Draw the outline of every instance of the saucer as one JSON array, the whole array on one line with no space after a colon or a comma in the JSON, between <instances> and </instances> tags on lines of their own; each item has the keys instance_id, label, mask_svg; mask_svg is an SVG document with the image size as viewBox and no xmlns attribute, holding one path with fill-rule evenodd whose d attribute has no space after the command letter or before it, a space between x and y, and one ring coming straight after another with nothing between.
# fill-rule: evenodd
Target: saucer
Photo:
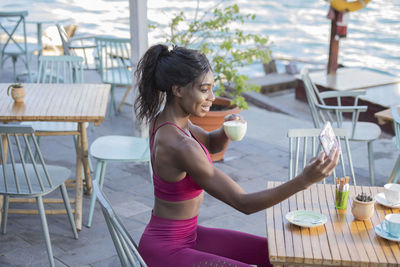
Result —
<instances>
[{"instance_id":1,"label":"saucer","mask_svg":"<svg viewBox=\"0 0 400 267\"><path fill-rule=\"evenodd\" d=\"M392 241L399 242L400 242L400 237L396 237L383 230L381 224L380 224L376 226L375 229L376 234L381 237Z\"/></svg>"},{"instance_id":2,"label":"saucer","mask_svg":"<svg viewBox=\"0 0 400 267\"><path fill-rule=\"evenodd\" d=\"M385 196L383 192L379 193L375 196L376 201L382 205L390 208L400 208L400 203L394 204L392 204L386 200Z\"/></svg>"},{"instance_id":3,"label":"saucer","mask_svg":"<svg viewBox=\"0 0 400 267\"><path fill-rule=\"evenodd\" d=\"M325 224L327 221L327 217L323 214L310 210L296 210L290 212L286 214L286 218L290 223L303 227L314 227Z\"/></svg>"}]
</instances>

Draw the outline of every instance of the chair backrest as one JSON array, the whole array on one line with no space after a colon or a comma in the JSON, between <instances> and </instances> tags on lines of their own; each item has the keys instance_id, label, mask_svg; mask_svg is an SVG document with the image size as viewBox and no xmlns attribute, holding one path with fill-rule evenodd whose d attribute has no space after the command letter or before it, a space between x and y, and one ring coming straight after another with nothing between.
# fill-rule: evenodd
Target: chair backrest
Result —
<instances>
[{"instance_id":1,"label":"chair backrest","mask_svg":"<svg viewBox=\"0 0 400 267\"><path fill-rule=\"evenodd\" d=\"M289 143L289 179L293 178L301 172L311 158L317 156L321 148L318 137L322 129L315 128L313 129L291 129L288 131ZM335 183L335 177L340 176L340 177L351 176L353 181L353 184L356 185L356 180L352 160L348 136L349 134L347 129L339 128L333 128L339 145L341 149L341 152L338 165L333 172L333 183Z\"/></svg>"},{"instance_id":2,"label":"chair backrest","mask_svg":"<svg viewBox=\"0 0 400 267\"><path fill-rule=\"evenodd\" d=\"M125 38L105 37L95 37L96 47L99 60L99 68L103 83L119 84L124 85L131 85L131 78L132 74L131 69L131 62L130 39Z\"/></svg>"},{"instance_id":3,"label":"chair backrest","mask_svg":"<svg viewBox=\"0 0 400 267\"><path fill-rule=\"evenodd\" d=\"M63 56L40 56L39 61L39 67L38 74L37 83L84 83L83 68L83 58L78 56L65 55Z\"/></svg>"},{"instance_id":4,"label":"chair backrest","mask_svg":"<svg viewBox=\"0 0 400 267\"><path fill-rule=\"evenodd\" d=\"M10 46L13 46L13 52L17 54L25 54L27 61L28 53L27 44L26 25L25 18L28 14L28 11L18 11L16 12L0 12L0 28L4 33L5 39L4 43L1 39L0 46L0 63L2 62L4 54L6 51L8 52ZM22 34L23 41L16 39L16 34Z\"/></svg>"},{"instance_id":5,"label":"chair backrest","mask_svg":"<svg viewBox=\"0 0 400 267\"><path fill-rule=\"evenodd\" d=\"M70 37L66 31L64 27L57 23L56 25L59 33L62 44L63 51L64 55L76 55L74 51L70 49L69 45L70 43Z\"/></svg>"},{"instance_id":6,"label":"chair backrest","mask_svg":"<svg viewBox=\"0 0 400 267\"><path fill-rule=\"evenodd\" d=\"M143 266L143 267L147 266L143 259L139 254L137 246L135 242L129 234L118 217L115 213L110 203L106 198L104 194L100 188L97 180L93 180L93 186L94 192L97 197L97 201L100 203L105 220L107 225L122 266Z\"/></svg>"},{"instance_id":7,"label":"chair backrest","mask_svg":"<svg viewBox=\"0 0 400 267\"><path fill-rule=\"evenodd\" d=\"M391 108L393 119L393 125L395 133L395 141L397 149L399 149L400 151L400 117L398 113L398 110L396 106L395 106L391 107Z\"/></svg>"},{"instance_id":8,"label":"chair backrest","mask_svg":"<svg viewBox=\"0 0 400 267\"><path fill-rule=\"evenodd\" d=\"M29 126L11 125L0 125L0 136L7 139L7 147L4 147L3 142L0 141L1 158L0 173L0 194L15 195L40 194L46 192L54 186L49 174L34 133L33 128ZM24 152L28 151L28 157L24 158ZM36 154L38 157L38 162L36 162ZM33 146L30 142L29 139L32 140Z\"/></svg>"},{"instance_id":9,"label":"chair backrest","mask_svg":"<svg viewBox=\"0 0 400 267\"><path fill-rule=\"evenodd\" d=\"M303 68L301 73L305 91L307 99L310 109L311 112L314 125L315 128L319 128L323 126L327 120L331 121L332 119L330 115L330 114L325 113L320 109L318 107L319 103L321 105L325 105L325 103L319 93L319 91L316 85L312 81L308 71L306 68Z\"/></svg>"}]
</instances>

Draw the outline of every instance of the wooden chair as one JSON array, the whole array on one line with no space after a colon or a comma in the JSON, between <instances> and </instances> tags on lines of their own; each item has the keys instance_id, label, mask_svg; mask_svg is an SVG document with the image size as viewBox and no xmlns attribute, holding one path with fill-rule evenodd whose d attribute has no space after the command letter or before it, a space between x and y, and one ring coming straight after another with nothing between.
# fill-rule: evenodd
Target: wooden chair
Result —
<instances>
[{"instance_id":1,"label":"wooden chair","mask_svg":"<svg viewBox=\"0 0 400 267\"><path fill-rule=\"evenodd\" d=\"M94 39L94 36L87 36L75 38L71 38L71 32L75 32L76 28L76 24L75 27L69 28L70 32L69 34L65 28L59 24L56 24L60 37L62 44L63 51L64 55L72 55L76 56L78 55L77 51L81 51L83 55L85 65L85 69L90 69L88 61L87 50L91 50L95 50L96 46ZM95 56L95 61L97 60L97 56ZM97 52L93 51L95 55Z\"/></svg>"},{"instance_id":2,"label":"wooden chair","mask_svg":"<svg viewBox=\"0 0 400 267\"><path fill-rule=\"evenodd\" d=\"M26 23L25 18L28 14L28 11L17 11L15 12L0 12L0 28L4 33L6 38L4 43L0 43L0 64L2 69L5 60L11 58L13 65L13 79L15 83L17 81L16 64L18 58L21 58L26 69L28 76L32 82L30 67L30 60L33 53L41 51L41 46L37 43L27 43ZM22 35L22 40L18 41L17 34Z\"/></svg>"},{"instance_id":3,"label":"wooden chair","mask_svg":"<svg viewBox=\"0 0 400 267\"><path fill-rule=\"evenodd\" d=\"M367 106L358 106L358 97L366 92L362 91L329 91L320 93L316 85L312 81L308 72L307 69L302 69L302 78L312 116L315 128L321 128L326 121L330 121L333 127L340 128L347 128L350 134L349 137L349 141L366 142L368 146L368 157L370 177L371 184L374 185L375 183L374 158L373 153L373 141L379 138L381 131L380 127L376 123L358 121L359 119L359 113L367 111ZM353 106L343 106L342 104L343 98L354 98ZM329 105L325 103L326 100L331 98L336 99L338 105ZM347 113L351 115L351 120L344 120L343 114Z\"/></svg>"},{"instance_id":4,"label":"wooden chair","mask_svg":"<svg viewBox=\"0 0 400 267\"><path fill-rule=\"evenodd\" d=\"M98 201L101 206L103 214L111 236L116 250L122 266L130 266L145 267L147 266L140 254L139 254L137 245L124 226L114 211L110 203L106 198L103 193L98 183L98 180L94 180L93 183L94 194L97 196Z\"/></svg>"},{"instance_id":5,"label":"wooden chair","mask_svg":"<svg viewBox=\"0 0 400 267\"><path fill-rule=\"evenodd\" d=\"M321 129L311 128L313 129L291 129L288 131L289 145L289 179L293 178L301 172L311 158L317 156L321 148L318 137L320 133ZM333 183L335 183L335 177L340 176L340 177L351 176L354 186L356 182L349 143L348 135L348 130L341 128L334 128L334 131L341 149L341 154L339 160L339 164L334 171L332 175Z\"/></svg>"},{"instance_id":6,"label":"wooden chair","mask_svg":"<svg viewBox=\"0 0 400 267\"><path fill-rule=\"evenodd\" d=\"M90 155L97 160L95 175L95 181L98 181L100 188L103 187L106 168L107 163L114 162L149 162L149 169L150 177L152 177L152 171L150 161L150 156L148 138L144 138L129 136L104 136L96 139L90 146ZM87 227L91 227L96 199L96 195L92 193L88 217Z\"/></svg>"},{"instance_id":7,"label":"wooden chair","mask_svg":"<svg viewBox=\"0 0 400 267\"><path fill-rule=\"evenodd\" d=\"M393 125L395 133L395 141L397 149L400 150L400 117L398 113L397 107L393 107L391 108L393 119ZM389 180L388 183L396 183L398 180L400 173L400 154L397 159Z\"/></svg>"},{"instance_id":8,"label":"wooden chair","mask_svg":"<svg viewBox=\"0 0 400 267\"><path fill-rule=\"evenodd\" d=\"M75 240L78 236L71 209L69 199L64 181L70 176L70 170L60 166L46 165L45 163L35 136L33 128L25 126L5 125L0 125L0 134L7 145L5 146L0 142L1 159L0 174L0 195L4 196L2 215L3 219L1 225L3 234L5 234L9 209L9 199L13 197L34 198L37 204L40 217L50 265L54 267L54 262L51 244L43 202L43 197L58 188L60 189L67 214L73 233ZM26 162L23 153L24 149L28 151L30 157ZM35 154L38 154L39 162L35 161ZM28 137L33 140L33 147L28 140ZM7 153L9 153L9 162L7 162ZM33 210L25 210L25 212L31 213Z\"/></svg>"},{"instance_id":9,"label":"wooden chair","mask_svg":"<svg viewBox=\"0 0 400 267\"><path fill-rule=\"evenodd\" d=\"M132 87L132 77L130 47L130 39L109 37L96 37L96 47L99 59L99 69L102 80L102 82L111 85L111 100L115 112L116 108L114 93L115 87L127 87L123 98L117 110L120 111Z\"/></svg>"}]
</instances>

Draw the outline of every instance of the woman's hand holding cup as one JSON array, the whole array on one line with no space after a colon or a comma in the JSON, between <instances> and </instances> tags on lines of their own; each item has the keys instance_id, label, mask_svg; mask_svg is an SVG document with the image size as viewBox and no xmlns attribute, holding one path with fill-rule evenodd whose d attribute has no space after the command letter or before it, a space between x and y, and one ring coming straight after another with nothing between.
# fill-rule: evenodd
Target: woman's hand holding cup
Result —
<instances>
[{"instance_id":1,"label":"woman's hand holding cup","mask_svg":"<svg viewBox=\"0 0 400 267\"><path fill-rule=\"evenodd\" d=\"M247 123L243 118L243 117L237 114L230 114L225 117L225 121L223 126L226 136L233 141L238 141L242 140L246 133L247 129Z\"/></svg>"}]
</instances>

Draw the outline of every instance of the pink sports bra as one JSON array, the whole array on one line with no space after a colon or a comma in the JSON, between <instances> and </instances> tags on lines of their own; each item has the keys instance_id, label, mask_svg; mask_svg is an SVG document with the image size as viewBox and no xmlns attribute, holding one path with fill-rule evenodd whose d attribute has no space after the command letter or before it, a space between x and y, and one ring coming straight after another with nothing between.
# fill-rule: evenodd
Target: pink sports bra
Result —
<instances>
[{"instance_id":1,"label":"pink sports bra","mask_svg":"<svg viewBox=\"0 0 400 267\"><path fill-rule=\"evenodd\" d=\"M157 198L168 201L182 201L195 198L201 194L203 190L193 179L188 173L183 179L177 182L168 182L164 180L157 176L153 169L154 194ZM153 163L153 153L154 137L158 129L166 125L173 125L181 131L186 135L189 136L185 131L175 124L170 122L166 122L161 124L157 129L154 129L158 116L154 120L153 130L151 135L150 142L151 162ZM209 153L205 146L194 136L190 130L189 131L191 135L201 146L205 152L210 163L212 164L211 158Z\"/></svg>"}]
</instances>

